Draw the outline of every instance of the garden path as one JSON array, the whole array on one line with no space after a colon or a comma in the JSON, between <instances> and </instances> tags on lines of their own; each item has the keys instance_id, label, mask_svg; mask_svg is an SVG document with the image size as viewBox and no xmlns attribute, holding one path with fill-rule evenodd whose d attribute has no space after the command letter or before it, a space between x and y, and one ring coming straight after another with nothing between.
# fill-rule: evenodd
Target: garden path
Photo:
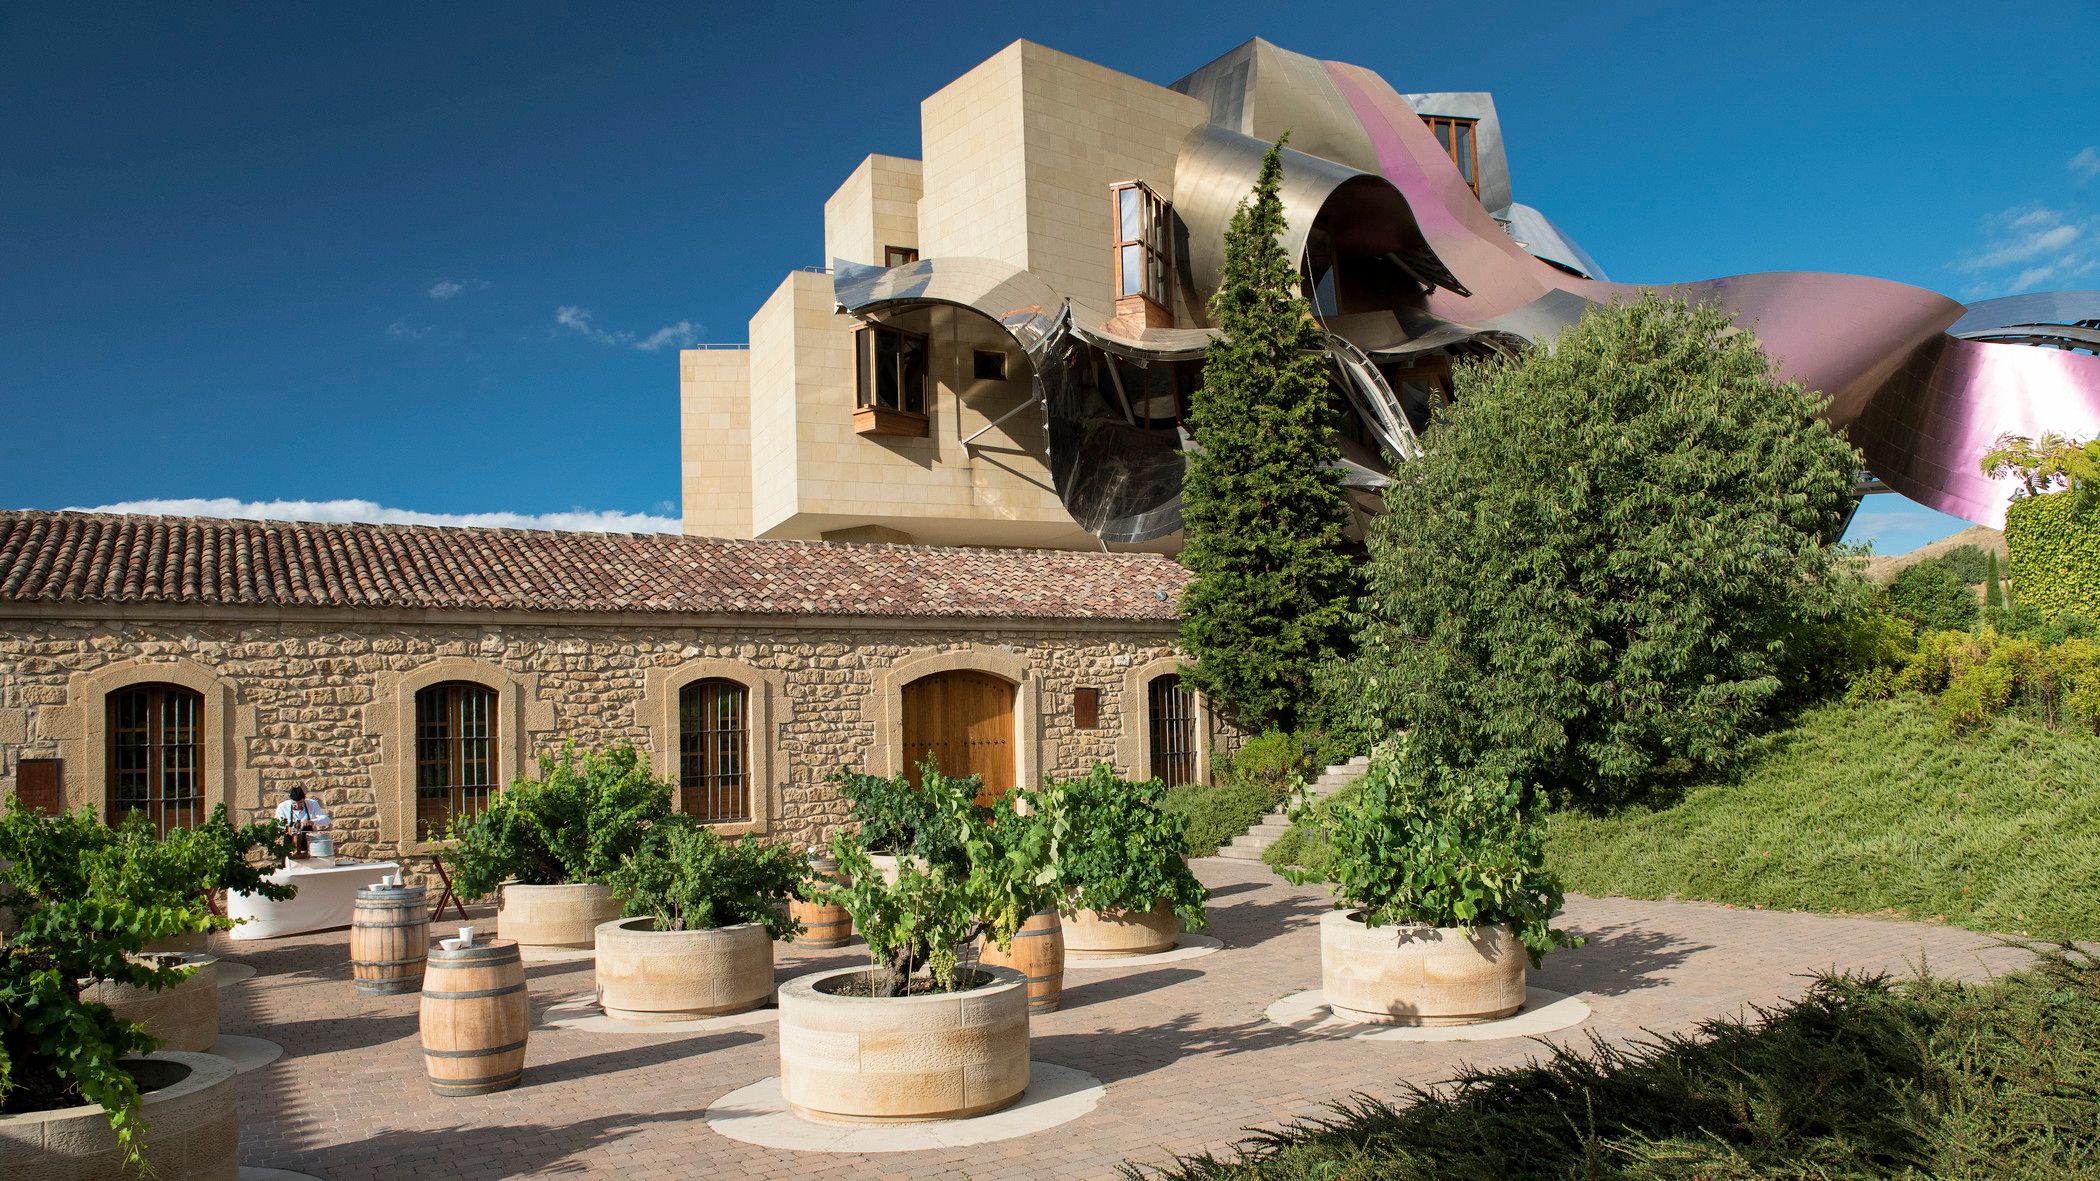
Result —
<instances>
[{"instance_id":1,"label":"garden path","mask_svg":"<svg viewBox=\"0 0 2100 1181\"><path fill-rule=\"evenodd\" d=\"M1261 864L1210 858L1193 864L1214 893L1211 931L1226 947L1208 956L1155 966L1068 974L1064 1009L1034 1021L1033 1057L1088 1072L1106 1084L1106 1098L1087 1116L1033 1137L966 1148L853 1156L764 1149L716 1135L700 1117L714 1099L778 1072L776 1038L770 1024L693 1035L634 1035L534 1027L524 1085L497 1095L440 1101L424 1089L414 997L362 998L350 986L346 930L257 943L218 942L218 954L257 966L259 975L222 993L224 1030L281 1042L285 1057L239 1078L244 1164L294 1170L338 1181L612 1174L635 1181L702 1176L883 1179L921 1177L1109 1177L1122 1160L1156 1164L1177 1153L1225 1149L1251 1126L1274 1126L1358 1091L1390 1096L1402 1080L1429 1084L1448 1078L1459 1063L1515 1064L1538 1052L1536 1041L1405 1043L1312 1037L1267 1023L1262 1011L1275 1000L1320 984L1316 921L1326 906L1324 891L1281 883ZM1634 1038L1798 994L1812 971L1833 967L1904 973L1924 961L1937 973L1975 978L2017 966L2024 954L1962 929L1885 920L1739 910L1705 904L1570 898L1563 924L1591 938L1587 947L1550 956L1532 984L1585 998L1594 1010L1589 1022L1548 1039ZM592 991L590 963L527 965L536 1018L555 1002ZM778 979L859 960L859 944L829 952L779 948Z\"/></svg>"}]
</instances>

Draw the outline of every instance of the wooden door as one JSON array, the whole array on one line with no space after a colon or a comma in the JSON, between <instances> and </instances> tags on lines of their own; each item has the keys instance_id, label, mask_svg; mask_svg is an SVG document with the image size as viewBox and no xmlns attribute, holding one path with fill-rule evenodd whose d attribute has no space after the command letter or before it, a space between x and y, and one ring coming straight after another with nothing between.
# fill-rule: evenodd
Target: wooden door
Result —
<instances>
[{"instance_id":1,"label":"wooden door","mask_svg":"<svg viewBox=\"0 0 2100 1181\"><path fill-rule=\"evenodd\" d=\"M937 758L941 773L951 777L982 776L984 787L977 800L988 804L1018 784L1014 720L1015 686L991 674L961 670L930 675L906 685L902 693L903 752L910 781L916 786L920 780L918 765L930 752Z\"/></svg>"}]
</instances>

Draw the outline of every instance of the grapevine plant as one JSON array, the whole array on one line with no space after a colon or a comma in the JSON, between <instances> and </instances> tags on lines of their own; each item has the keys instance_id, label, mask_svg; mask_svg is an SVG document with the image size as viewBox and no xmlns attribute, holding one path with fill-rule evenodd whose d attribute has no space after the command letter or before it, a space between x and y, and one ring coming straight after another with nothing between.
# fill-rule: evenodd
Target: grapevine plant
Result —
<instances>
[{"instance_id":1,"label":"grapevine plant","mask_svg":"<svg viewBox=\"0 0 2100 1181\"><path fill-rule=\"evenodd\" d=\"M905 996L920 971L933 991L965 990L974 984L958 970L960 955L980 937L1006 951L1019 927L1056 898L1055 849L1064 831L1057 790L1010 792L988 809L974 803L979 780L944 778L930 761L923 769L913 808L916 823L909 855L900 856L894 883L875 871L865 834L841 833L831 843L841 883L818 893L819 900L842 906L852 917L877 968L873 975L877 995Z\"/></svg>"},{"instance_id":2,"label":"grapevine plant","mask_svg":"<svg viewBox=\"0 0 2100 1181\"><path fill-rule=\"evenodd\" d=\"M577 883L606 884L625 858L639 849L645 831L671 815L671 784L652 775L647 756L625 742L604 750L579 753L572 743L540 759L540 779L518 779L475 816L453 824L448 835L456 844L443 855L452 868L454 889L467 902L489 897L507 880L526 885Z\"/></svg>"},{"instance_id":3,"label":"grapevine plant","mask_svg":"<svg viewBox=\"0 0 2100 1181\"><path fill-rule=\"evenodd\" d=\"M1558 879L1545 868L1541 833L1527 813L1522 787L1501 777L1434 764L1412 765L1400 745L1390 744L1374 753L1356 805L1333 810L1328 874L1334 884L1337 906L1360 910L1367 926L1414 925L1447 928L1508 925L1536 968L1543 955L1557 948L1579 946L1583 940L1549 925L1564 898ZM1298 885L1314 876L1303 871L1281 871Z\"/></svg>"},{"instance_id":4,"label":"grapevine plant","mask_svg":"<svg viewBox=\"0 0 2100 1181\"><path fill-rule=\"evenodd\" d=\"M1059 848L1054 870L1068 909L1147 911L1164 900L1192 930L1207 925L1203 907L1209 894L1186 865L1187 817L1160 808L1166 790L1158 780L1132 781L1119 778L1108 763L1096 763L1085 777L1052 785L1059 796L1067 830Z\"/></svg>"},{"instance_id":5,"label":"grapevine plant","mask_svg":"<svg viewBox=\"0 0 2100 1181\"><path fill-rule=\"evenodd\" d=\"M625 915L653 917L658 931L702 930L757 922L775 939L789 939L800 933L801 927L788 913L786 902L809 878L809 864L788 844L762 844L749 834L734 843L681 815L648 826L638 846L610 875L608 884L624 901Z\"/></svg>"},{"instance_id":6,"label":"grapevine plant","mask_svg":"<svg viewBox=\"0 0 2100 1181\"><path fill-rule=\"evenodd\" d=\"M243 875L227 859L246 835L268 840L257 828L232 829L220 809L205 827L159 835L137 814L115 829L101 824L88 810L46 816L9 802L0 819L0 883L17 928L0 947L0 1112L33 1112L94 1103L102 1108L129 1165L141 1169L142 1093L121 1059L150 1051L158 1044L140 1027L81 995L98 981L155 990L178 985L189 972L139 957L154 940L231 927L232 923L211 913L204 901L207 890L238 884Z\"/></svg>"}]
</instances>

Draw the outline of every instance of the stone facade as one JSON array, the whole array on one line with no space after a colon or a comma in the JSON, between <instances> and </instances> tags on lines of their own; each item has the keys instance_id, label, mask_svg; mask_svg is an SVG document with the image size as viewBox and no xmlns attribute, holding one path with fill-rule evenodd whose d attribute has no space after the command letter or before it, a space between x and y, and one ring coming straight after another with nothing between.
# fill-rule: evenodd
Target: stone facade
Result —
<instances>
[{"instance_id":1,"label":"stone facade","mask_svg":"<svg viewBox=\"0 0 2100 1181\"><path fill-rule=\"evenodd\" d=\"M532 769L535 756L568 740L589 748L626 739L648 750L658 769L675 768L675 736L665 733L677 687L694 674L739 676L753 691L753 823L737 827L804 844L827 839L844 821L844 806L824 778L844 766L888 772L898 762L894 699L900 678L944 668L977 668L1017 683L1017 740L1023 774L1080 775L1094 760L1112 760L1123 773L1144 774L1144 670L1172 671L1172 623L1086 620L1001 624L981 619L756 618L744 626L670 615L205 607L170 608L139 604L63 608L0 609L0 792L14 789L16 763L24 757L63 757L63 804L104 809L100 759L104 695L127 684L177 680L206 696L206 805L226 801L239 819L263 815L295 785L318 797L334 816L338 852L358 858L428 852L413 836L413 791L403 766L415 688L451 679L475 680L499 689L500 783ZM1073 698L1080 687L1100 692L1099 726L1076 729Z\"/></svg>"}]
</instances>

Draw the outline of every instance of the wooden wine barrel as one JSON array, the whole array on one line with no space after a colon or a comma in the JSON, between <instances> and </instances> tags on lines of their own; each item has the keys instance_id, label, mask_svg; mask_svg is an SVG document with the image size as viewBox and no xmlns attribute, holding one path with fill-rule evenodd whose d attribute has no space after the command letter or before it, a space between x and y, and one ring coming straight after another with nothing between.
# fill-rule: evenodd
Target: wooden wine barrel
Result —
<instances>
[{"instance_id":1,"label":"wooden wine barrel","mask_svg":"<svg viewBox=\"0 0 2100 1181\"><path fill-rule=\"evenodd\" d=\"M852 933L851 917L844 908L834 905L806 902L799 899L790 899L789 905L791 916L803 925L804 929L793 941L797 946L816 949L841 947L849 941Z\"/></svg>"},{"instance_id":2,"label":"wooden wine barrel","mask_svg":"<svg viewBox=\"0 0 2100 1181\"><path fill-rule=\"evenodd\" d=\"M430 1088L435 1095L447 1097L485 1094L512 1088L521 1080L530 1021L527 988L517 942L499 938L460 949L430 948L420 1005L420 1030Z\"/></svg>"},{"instance_id":3,"label":"wooden wine barrel","mask_svg":"<svg viewBox=\"0 0 2100 1181\"><path fill-rule=\"evenodd\" d=\"M1065 954L1062 926L1057 910L1052 908L1035 913L1016 933L1009 952L1003 953L988 939L980 954L980 963L991 966L1009 967L1020 973L1027 982L1028 1010L1033 1013L1047 1013L1060 1008Z\"/></svg>"},{"instance_id":4,"label":"wooden wine barrel","mask_svg":"<svg viewBox=\"0 0 2100 1181\"><path fill-rule=\"evenodd\" d=\"M353 904L350 949L355 991L368 995L394 995L414 992L421 988L428 951L430 921L425 890L418 886L358 890Z\"/></svg>"}]
</instances>

